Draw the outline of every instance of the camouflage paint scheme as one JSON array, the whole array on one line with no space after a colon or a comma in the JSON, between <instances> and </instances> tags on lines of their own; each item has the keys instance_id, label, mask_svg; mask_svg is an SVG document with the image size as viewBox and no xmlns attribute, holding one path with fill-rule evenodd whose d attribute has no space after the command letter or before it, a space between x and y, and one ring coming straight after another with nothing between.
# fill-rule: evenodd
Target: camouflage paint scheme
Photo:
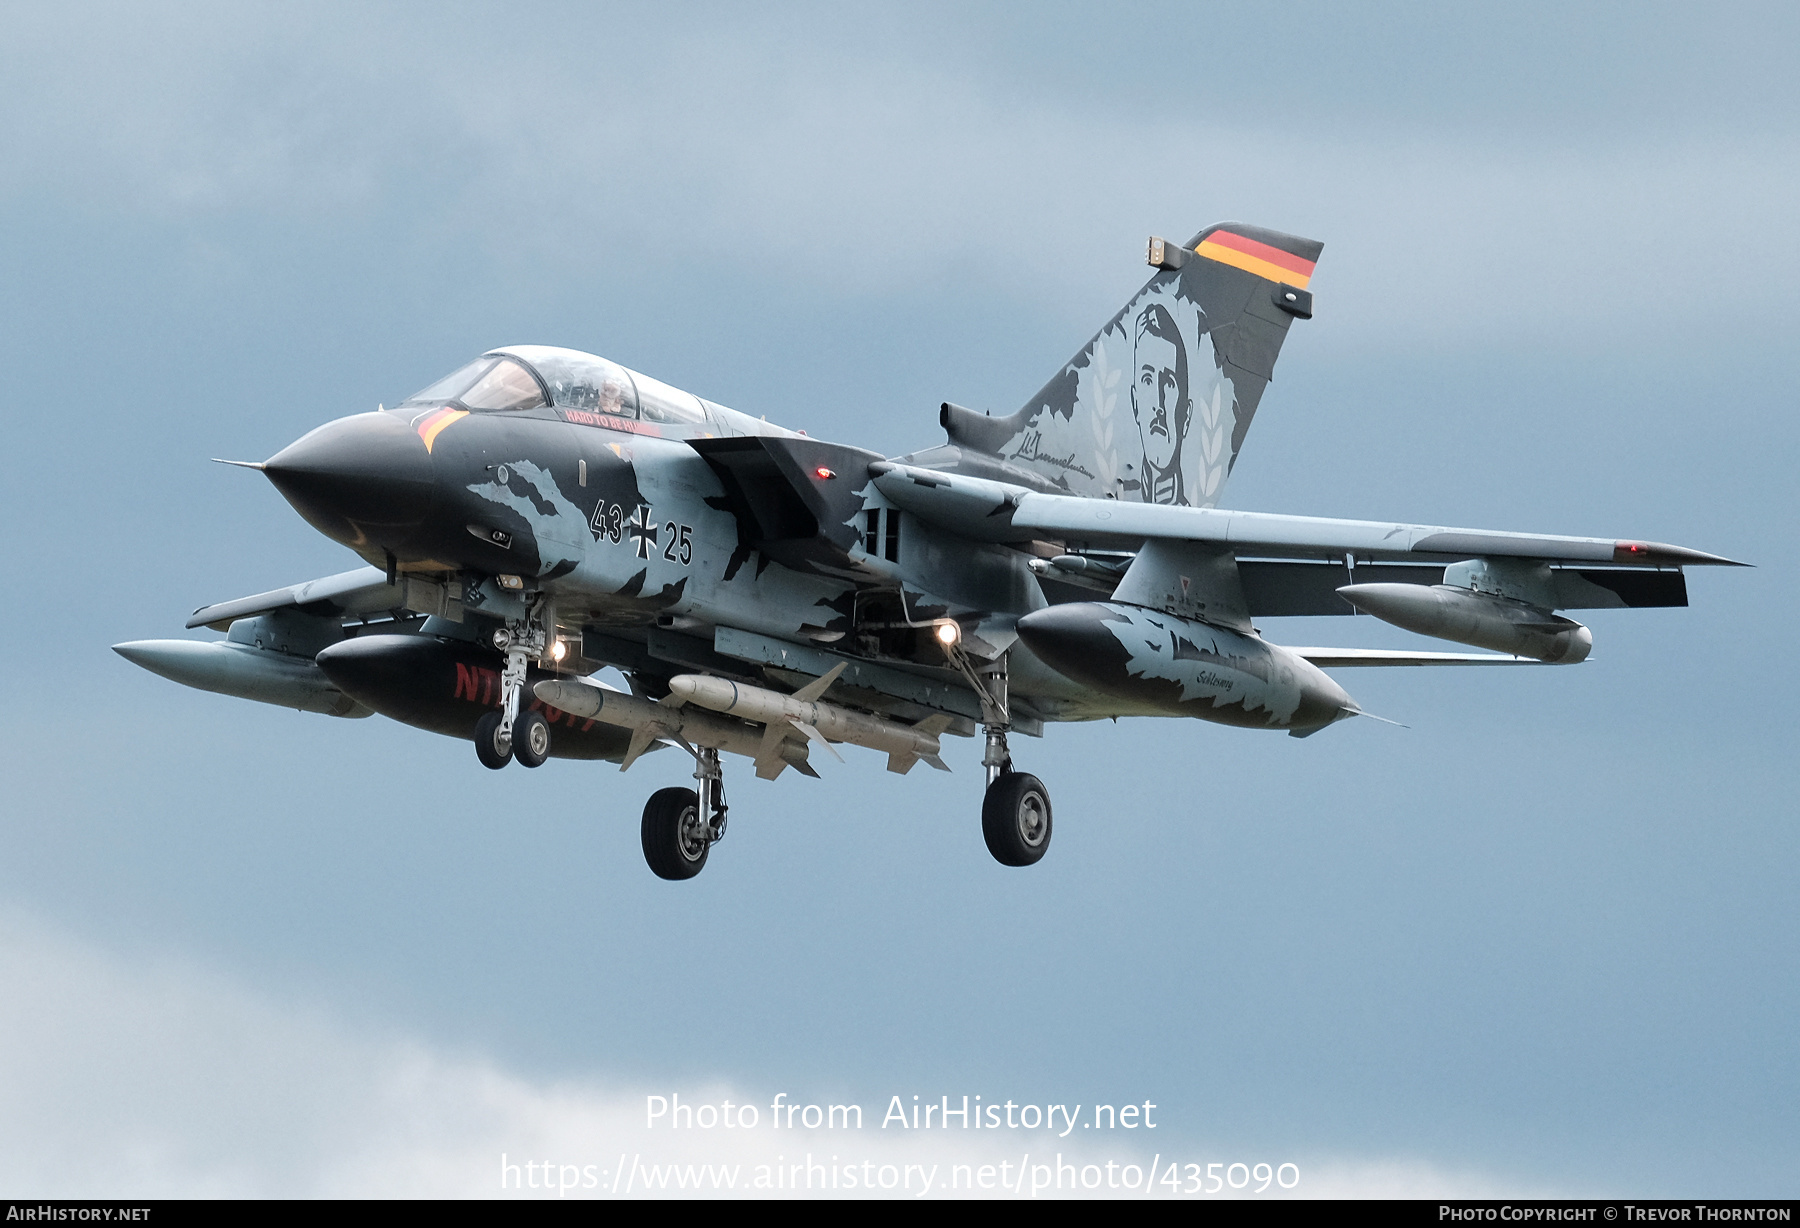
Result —
<instances>
[{"instance_id":1,"label":"camouflage paint scheme","mask_svg":"<svg viewBox=\"0 0 1800 1228\"><path fill-rule=\"evenodd\" d=\"M529 681L619 667L640 695L659 700L676 674L712 674L788 692L843 663L835 701L905 723L949 715L954 735L993 721L970 683L975 671L1006 672L1012 731L1039 734L1044 722L1174 714L1237 726L1307 733L1359 712L1350 697L1303 654L1264 641L1251 617L1353 612L1334 590L1359 579L1437 585L1470 558L1512 559L1468 575L1521 577L1526 589L1479 589L1545 606L1685 605L1680 566L1726 559L1658 545L1264 516L1257 550L1237 543L1255 517L1209 511L1221 497L1292 320L1311 318L1308 280L1320 243L1232 223L1206 229L1183 246L1152 241L1150 281L1014 415L994 418L945 404L947 443L889 461L870 451L816 440L693 396L593 355L533 345L494 350L397 407L328 422L258 466L311 525L361 556L367 569L198 610L188 625L229 629L234 646L193 673L191 641L143 641L118 648L133 661L193 686L349 715L376 713L459 738L498 703L496 631L519 625L536 599L558 655L537 660ZM621 760L630 735L551 710L554 755ZM1507 657L1303 650L1336 665L1511 662ZM936 637L953 629L960 660Z\"/></svg>"},{"instance_id":2,"label":"camouflage paint scheme","mask_svg":"<svg viewBox=\"0 0 1800 1228\"><path fill-rule=\"evenodd\" d=\"M1164 612L1113 603L1067 603L1030 615L1019 623L1021 638L1032 650L1087 687L1131 705L1137 715L1192 716L1222 724L1310 733L1358 711L1349 696L1318 668L1291 651L1254 637Z\"/></svg>"}]
</instances>

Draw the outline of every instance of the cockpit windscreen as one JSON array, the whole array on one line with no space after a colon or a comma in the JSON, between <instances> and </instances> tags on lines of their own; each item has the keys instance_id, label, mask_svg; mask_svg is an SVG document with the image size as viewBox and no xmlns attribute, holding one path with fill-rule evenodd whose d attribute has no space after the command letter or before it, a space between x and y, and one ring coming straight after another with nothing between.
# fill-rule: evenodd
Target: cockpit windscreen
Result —
<instances>
[{"instance_id":1,"label":"cockpit windscreen","mask_svg":"<svg viewBox=\"0 0 1800 1228\"><path fill-rule=\"evenodd\" d=\"M521 410L539 407L546 403L542 389L536 377L522 363L507 357L485 356L470 363L408 398L402 406L457 403L470 410Z\"/></svg>"}]
</instances>

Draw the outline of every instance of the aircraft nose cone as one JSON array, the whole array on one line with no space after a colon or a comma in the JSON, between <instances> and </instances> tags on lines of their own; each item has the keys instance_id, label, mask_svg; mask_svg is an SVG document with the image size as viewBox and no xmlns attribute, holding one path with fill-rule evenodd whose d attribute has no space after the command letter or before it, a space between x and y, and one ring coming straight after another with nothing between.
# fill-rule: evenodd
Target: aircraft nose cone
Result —
<instances>
[{"instance_id":1,"label":"aircraft nose cone","mask_svg":"<svg viewBox=\"0 0 1800 1228\"><path fill-rule=\"evenodd\" d=\"M308 522L339 541L355 545L419 526L431 512L435 492L431 457L422 440L403 416L386 412L356 415L323 425L277 453L265 463L263 472Z\"/></svg>"}]
</instances>

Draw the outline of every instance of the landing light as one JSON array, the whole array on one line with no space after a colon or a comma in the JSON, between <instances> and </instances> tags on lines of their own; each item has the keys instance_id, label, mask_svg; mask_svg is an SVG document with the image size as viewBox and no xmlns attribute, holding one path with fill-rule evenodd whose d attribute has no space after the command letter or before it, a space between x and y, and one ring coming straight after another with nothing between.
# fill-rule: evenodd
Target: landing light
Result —
<instances>
[{"instance_id":1,"label":"landing light","mask_svg":"<svg viewBox=\"0 0 1800 1228\"><path fill-rule=\"evenodd\" d=\"M935 630L935 636L940 643L947 647L955 645L960 640L960 626L954 622L944 622L938 624Z\"/></svg>"},{"instance_id":2,"label":"landing light","mask_svg":"<svg viewBox=\"0 0 1800 1228\"><path fill-rule=\"evenodd\" d=\"M568 651L566 643L560 640L556 640L552 645L550 651L550 656L553 661L560 662L564 659Z\"/></svg>"}]
</instances>

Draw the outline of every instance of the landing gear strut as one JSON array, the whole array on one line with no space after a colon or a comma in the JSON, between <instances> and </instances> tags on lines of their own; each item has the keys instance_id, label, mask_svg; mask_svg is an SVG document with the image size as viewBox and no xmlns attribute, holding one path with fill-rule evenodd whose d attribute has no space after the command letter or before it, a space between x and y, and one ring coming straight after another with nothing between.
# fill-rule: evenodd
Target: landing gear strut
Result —
<instances>
[{"instance_id":1,"label":"landing gear strut","mask_svg":"<svg viewBox=\"0 0 1800 1228\"><path fill-rule=\"evenodd\" d=\"M687 747L696 759L696 789L668 788L653 794L644 808L641 830L643 852L651 871L665 880L683 880L696 876L704 866L711 846L725 835L727 811L718 749Z\"/></svg>"},{"instance_id":2,"label":"landing gear strut","mask_svg":"<svg viewBox=\"0 0 1800 1228\"><path fill-rule=\"evenodd\" d=\"M549 757L551 734L546 718L538 711L520 712L529 661L542 656L548 641L544 620L545 595L540 593L529 597L525 616L494 632L492 644L506 655L501 677L502 703L499 711L486 713L477 723L474 739L479 762L492 769L499 769L515 758L525 767L540 767Z\"/></svg>"},{"instance_id":3,"label":"landing gear strut","mask_svg":"<svg viewBox=\"0 0 1800 1228\"><path fill-rule=\"evenodd\" d=\"M972 685L981 703L986 747L983 760L987 781L982 810L983 835L990 852L1002 865L1018 867L1037 863L1047 850L1053 825L1047 787L1035 776L1014 771L1008 743L1010 720L1007 653L978 671L958 645L947 648L952 660Z\"/></svg>"}]
</instances>

